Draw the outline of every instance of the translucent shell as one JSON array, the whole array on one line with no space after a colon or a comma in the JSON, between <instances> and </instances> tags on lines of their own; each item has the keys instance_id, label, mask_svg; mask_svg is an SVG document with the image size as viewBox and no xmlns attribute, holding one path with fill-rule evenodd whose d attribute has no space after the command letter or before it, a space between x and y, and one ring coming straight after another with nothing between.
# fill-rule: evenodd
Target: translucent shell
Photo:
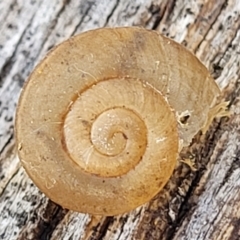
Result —
<instances>
[{"instance_id":1,"label":"translucent shell","mask_svg":"<svg viewBox=\"0 0 240 240\"><path fill-rule=\"evenodd\" d=\"M178 44L156 32L138 28L104 28L83 33L71 38L54 48L40 64L35 68L22 92L17 111L16 126L17 141L20 146L18 153L24 167L35 184L51 199L66 208L81 212L105 215L114 215L129 211L148 201L160 191L169 179L175 166L179 150L184 145L188 145L196 133L206 125L211 109L215 104L220 91L206 69L195 56Z\"/></svg>"}]
</instances>

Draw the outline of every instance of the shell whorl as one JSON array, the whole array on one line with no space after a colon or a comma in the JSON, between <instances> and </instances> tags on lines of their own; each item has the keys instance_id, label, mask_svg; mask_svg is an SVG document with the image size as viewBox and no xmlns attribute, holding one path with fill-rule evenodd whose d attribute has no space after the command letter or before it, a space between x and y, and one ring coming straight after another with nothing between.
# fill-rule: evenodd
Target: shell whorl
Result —
<instances>
[{"instance_id":1,"label":"shell whorl","mask_svg":"<svg viewBox=\"0 0 240 240\"><path fill-rule=\"evenodd\" d=\"M204 124L209 111L219 93L217 86L210 77L205 67L189 52L178 44L154 32L138 28L107 28L87 32L74 37L56 47L36 68L30 77L21 96L17 114L16 126L17 140L21 145L19 155L26 170L38 187L54 201L67 208L81 212L86 212L94 214L113 215L128 211L150 200L167 182L173 171L178 154L180 141L187 145ZM183 116L187 112L188 116L187 122L181 122L179 116Z\"/></svg>"}]
</instances>

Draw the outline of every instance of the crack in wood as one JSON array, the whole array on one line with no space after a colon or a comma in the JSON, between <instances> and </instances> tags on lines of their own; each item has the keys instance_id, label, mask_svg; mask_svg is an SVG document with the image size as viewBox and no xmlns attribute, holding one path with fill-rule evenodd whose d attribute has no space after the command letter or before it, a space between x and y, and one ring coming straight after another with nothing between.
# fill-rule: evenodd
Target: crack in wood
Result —
<instances>
[{"instance_id":1,"label":"crack in wood","mask_svg":"<svg viewBox=\"0 0 240 240\"><path fill-rule=\"evenodd\" d=\"M216 16L213 21L210 22L212 23L210 23L208 28L202 36L202 39L198 44L194 50L193 48L193 52L196 53L201 46L204 41L205 41L207 36L212 28L212 27L217 21L222 12L227 6L224 0L222 0L222 3L220 4L218 3L217 9L219 9L219 10ZM201 11L200 15L204 15ZM206 19L207 22L210 19ZM208 10L207 8L206 10Z\"/></svg>"},{"instance_id":2,"label":"crack in wood","mask_svg":"<svg viewBox=\"0 0 240 240\"><path fill-rule=\"evenodd\" d=\"M121 1L117 0L116 1L109 15L107 16L106 21L104 25L106 27L108 25L109 21L115 12L115 11L119 5L119 2Z\"/></svg>"},{"instance_id":3,"label":"crack in wood","mask_svg":"<svg viewBox=\"0 0 240 240\"><path fill-rule=\"evenodd\" d=\"M140 212L133 218L133 213L127 214L127 217L110 217L101 219L93 224L93 228L89 227L89 238L84 239L106 239L111 233L111 239L148 239L173 239L183 225L186 230L190 223L190 219L197 206L198 201L202 193L204 193L207 180L202 176L213 169L218 164L217 160L224 154L224 149L217 145L220 138L223 133L229 134L237 128L236 122L237 112L236 105L239 109L239 69L231 68L226 70L229 65L225 66L227 58L227 64L239 64L239 53L232 47L234 42L236 49L238 41L239 15L236 23L227 25L231 30L231 39L227 38L221 42L221 55L215 58L211 52L206 58L203 52L201 56L211 63L213 58L216 61L215 72L217 69L219 77L226 77L226 83L232 85L226 91L224 96L230 101L231 108L236 111L235 115L228 120L225 118L215 121L206 136L197 135L196 145L192 145L189 151L196 156L196 163L199 170L195 173L191 172L187 166L181 165L174 176L172 182L154 199ZM25 192L30 183L19 174L19 170L13 173L8 169L0 169L1 173L6 172L13 174L10 179L5 178L0 181L8 180L3 192L9 199L2 197L1 205L4 209L0 213L1 223L7 220L2 220L5 209L4 206L8 208L8 220L11 221L15 233L12 238L15 239L25 236L24 240L33 233L34 239L52 239L53 231L58 231L58 240L64 235L64 239L77 239L75 232L71 232L71 226L74 230L78 227L66 217L66 211L56 205L49 203L48 207L43 206L41 210L38 204L42 204L47 199L37 192L35 187L32 186ZM0 88L4 88L11 93L7 96L7 100L3 99L0 105L1 110L6 107L7 115L0 116L4 124L7 120L9 122L2 126L4 129L12 127L11 123L12 121L11 117L14 111L12 101L16 101L16 95L20 90L16 84L15 90L11 92L9 89L13 89L14 80L22 85L22 79L25 79L24 75L31 70L31 66L26 64L19 66L18 55L21 51L22 46L30 46L30 51L34 52L33 56L24 56L24 62L31 58L31 65L35 64L41 53L45 52L44 46L50 44L51 37L53 37L53 46L56 41L53 35L58 26L57 24L60 17L61 19L66 11L66 7L74 1L66 0L62 1L61 9L57 0L56 3L60 9L56 10L52 12L54 21L47 25L51 30L47 31L42 24L40 29L43 28L39 44L32 47L32 43L27 40L28 36L26 33L33 30L33 26L38 27L37 19L32 18L30 23L25 28L16 47L9 58L5 60L0 76ZM170 36L174 36L176 29L171 31L171 23L178 24L179 19L183 25L181 18L185 12L179 12L179 16L174 16L173 10L176 13L181 2L176 0L168 1L142 1L136 4L132 3L137 8L128 9L122 1L118 0L110 9L106 7L108 16L102 16L96 15L99 19L103 17L105 23L99 22L105 26L111 19L116 21L116 25L120 25L125 24L130 19L129 24L140 21L142 26L146 26L151 19L152 28L157 29L162 21ZM217 24L222 18L226 11L236 16L235 10L231 10L238 3L231 1L232 6L226 5L227 1L222 1L216 5L216 1L211 2L216 6L206 6L210 1L204 2L195 0L198 4L202 3L210 13L214 10L213 18L209 20L208 28L204 30L204 35L201 35L197 28L187 36L190 39L193 33L201 40L196 49L203 48L210 52L211 40L207 39L213 26ZM96 25L90 23L97 20L91 18L93 14L97 14L99 10L94 8L95 1L89 1L91 5L86 5L83 0L80 7L83 12L81 16L77 18L77 25L73 21L66 26L72 29L63 33L67 36L74 34L80 29L84 29L86 24L87 27ZM230 213L227 217L233 230L229 233L224 233L229 237L226 239L239 239L239 218L237 214L237 208L232 208L234 203L238 208L239 204L232 199L231 202L227 202ZM239 169L239 149L233 157L229 156L229 160L231 165L220 182L221 191L231 179L233 174ZM9 135L11 140L4 144L4 151L1 147L1 163L10 162L12 157L6 160L8 148L14 140L11 128L10 132L5 131L3 137L4 141L9 140ZM199 11L186 6L187 13L191 14L190 20L183 19L195 27L198 20L202 21L201 17L209 14L200 10L199 16L194 16L194 13ZM207 222L208 230L204 232L207 240L209 236L216 240L216 232L222 230L217 228L213 229ZM0 238L6 238L6 234L10 234L6 226L5 230L0 223ZM18 194L16 199L11 199L11 197L7 192L15 193L12 189L16 187L20 185ZM34 225L31 221L35 221L41 212L50 213ZM28 215L24 213L21 216L21 208L11 209L14 204L21 207L24 203L24 208ZM216 30L221 36L228 33L224 27L222 29ZM221 213L210 220L217 224ZM19 233L18 228L25 223L25 230ZM131 221L136 221L133 229L126 224L131 225ZM232 69L235 71L230 77L227 73ZM43 5L47 2L43 2L39 7L39 11L42 11ZM142 17L142 13L147 13L147 19ZM87 227L82 226L80 231L84 231ZM184 4L193 3L193 1L185 1ZM233 144L226 136L226 142ZM129 231L129 237L123 234ZM220 9L216 15L215 8ZM21 75L19 78L14 71ZM234 74L233 80L229 78ZM20 184L15 186L17 180ZM168 200L163 198L168 195ZM191 236L186 233L183 237L187 236ZM143 8L145 8L144 12L140 12ZM134 9L140 9L135 13ZM205 40L209 45L205 46ZM35 203L38 206L30 206ZM70 212L68 216L74 216ZM136 217L141 220L137 222ZM200 235L195 237L201 239ZM6 86L5 78L8 81ZM21 19L13 19L15 20L21 21ZM214 193L218 193L215 188ZM14 8L8 11L14 11ZM11 79L6 78L9 75ZM161 5L161 9L157 8ZM118 16L118 12L122 13ZM234 35L232 38L232 30ZM217 40L217 36L213 38ZM7 117L6 121L3 117ZM179 178L175 179L177 175ZM183 189L179 190L178 187Z\"/></svg>"}]
</instances>

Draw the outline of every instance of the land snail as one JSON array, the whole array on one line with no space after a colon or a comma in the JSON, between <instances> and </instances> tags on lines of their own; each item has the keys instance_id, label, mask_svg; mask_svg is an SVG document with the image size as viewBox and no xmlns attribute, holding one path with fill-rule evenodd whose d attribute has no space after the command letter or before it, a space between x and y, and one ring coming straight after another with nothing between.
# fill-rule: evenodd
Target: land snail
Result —
<instances>
[{"instance_id":1,"label":"land snail","mask_svg":"<svg viewBox=\"0 0 240 240\"><path fill-rule=\"evenodd\" d=\"M103 28L89 31L73 37L57 46L43 59L30 76L22 92L16 114L16 137L18 146L18 154L23 166L35 184L51 199L65 208L80 212L110 216L127 212L149 201L163 188L171 176L177 161L178 155L183 146L188 146L196 134L207 126L218 110L217 99L220 95L220 90L202 63L190 52L178 43L161 35L157 32L135 27L124 27L120 28Z\"/></svg>"}]
</instances>

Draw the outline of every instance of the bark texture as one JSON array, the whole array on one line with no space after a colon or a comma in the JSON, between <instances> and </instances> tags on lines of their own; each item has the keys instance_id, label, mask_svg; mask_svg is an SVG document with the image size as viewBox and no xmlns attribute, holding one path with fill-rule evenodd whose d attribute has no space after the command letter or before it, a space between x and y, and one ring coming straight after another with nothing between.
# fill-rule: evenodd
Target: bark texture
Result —
<instances>
[{"instance_id":1,"label":"bark texture","mask_svg":"<svg viewBox=\"0 0 240 240\"><path fill-rule=\"evenodd\" d=\"M240 1L236 0L126 0L78 0L41 0L0 0L0 189L0 239L35 239L114 239L141 239L208 240L240 239L240 43ZM151 202L124 215L113 217L101 217L77 213L63 209L45 197L31 181L23 169L16 154L16 149L14 135L14 116L20 92L24 82L35 66L52 47L73 35L94 28L110 26L137 26L156 30L181 43L194 52L210 71L223 92L222 98L229 102L231 116L215 120L206 134L196 136L191 146L181 152L181 159L190 158L192 162L188 164L180 160L176 169L171 179L167 185Z\"/></svg>"}]
</instances>

